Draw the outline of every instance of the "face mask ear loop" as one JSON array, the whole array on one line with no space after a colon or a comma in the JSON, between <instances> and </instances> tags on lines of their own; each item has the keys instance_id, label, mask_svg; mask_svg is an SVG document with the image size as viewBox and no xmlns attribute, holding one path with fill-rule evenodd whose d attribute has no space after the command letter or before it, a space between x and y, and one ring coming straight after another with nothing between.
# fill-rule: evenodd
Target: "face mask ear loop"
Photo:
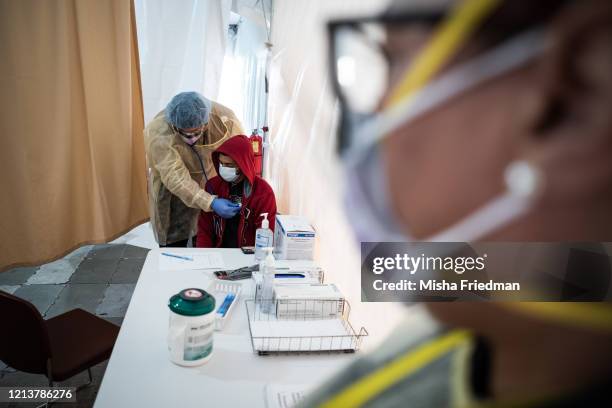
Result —
<instances>
[{"instance_id":1,"label":"face mask ear loop","mask_svg":"<svg viewBox=\"0 0 612 408\"><path fill-rule=\"evenodd\" d=\"M531 208L543 189L544 181L544 176L536 167L524 161L514 161L506 168L505 176L506 192L494 199L465 218L444 231L425 240L429 242L468 242L475 241L509 224L527 213Z\"/></svg>"},{"instance_id":2,"label":"face mask ear loop","mask_svg":"<svg viewBox=\"0 0 612 408\"><path fill-rule=\"evenodd\" d=\"M463 220L444 231L431 237L426 239L427 242L472 242L508 224L527 212L530 207L530 202L527 198L514 196L512 193L506 192L501 196L493 200L470 215Z\"/></svg>"}]
</instances>

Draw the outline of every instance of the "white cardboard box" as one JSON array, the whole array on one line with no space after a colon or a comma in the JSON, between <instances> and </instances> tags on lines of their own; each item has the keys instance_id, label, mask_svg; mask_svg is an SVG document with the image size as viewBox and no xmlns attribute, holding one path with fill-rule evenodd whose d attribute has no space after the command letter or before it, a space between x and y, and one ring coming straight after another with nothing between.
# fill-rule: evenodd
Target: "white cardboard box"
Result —
<instances>
[{"instance_id":1,"label":"white cardboard box","mask_svg":"<svg viewBox=\"0 0 612 408\"><path fill-rule=\"evenodd\" d=\"M315 283L323 283L324 275L323 269L316 265L314 261L306 260L277 260L275 263L275 275L277 275L274 281L275 284L280 283L294 284ZM255 298L259 299L263 277L261 273L257 271L252 273L252 279L254 283L255 293ZM292 275L294 274L303 275L303 278L293 278L286 276L282 276L278 277L278 275Z\"/></svg>"},{"instance_id":2,"label":"white cardboard box","mask_svg":"<svg viewBox=\"0 0 612 408\"><path fill-rule=\"evenodd\" d=\"M292 319L327 318L338 318L343 314L344 297L334 284L275 284L274 288L276 304L276 316L280 319Z\"/></svg>"},{"instance_id":3,"label":"white cardboard box","mask_svg":"<svg viewBox=\"0 0 612 408\"><path fill-rule=\"evenodd\" d=\"M275 250L274 255L276 259L299 260L312 260L313 254L315 235L315 231L306 218L301 216L287 215L276 215L274 237Z\"/></svg>"}]
</instances>

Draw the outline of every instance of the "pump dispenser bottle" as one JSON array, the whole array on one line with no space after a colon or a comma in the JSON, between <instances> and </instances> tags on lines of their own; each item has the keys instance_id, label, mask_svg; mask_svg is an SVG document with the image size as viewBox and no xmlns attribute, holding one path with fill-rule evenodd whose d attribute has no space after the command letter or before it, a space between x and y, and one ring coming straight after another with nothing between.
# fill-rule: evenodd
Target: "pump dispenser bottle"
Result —
<instances>
[{"instance_id":1,"label":"pump dispenser bottle","mask_svg":"<svg viewBox=\"0 0 612 408\"><path fill-rule=\"evenodd\" d=\"M261 228L256 229L255 244L255 260L263 260L265 255L263 249L267 247L273 247L273 235L272 231L269 227L269 222L267 218L268 213L262 213L261 216L264 217L261 224Z\"/></svg>"},{"instance_id":2,"label":"pump dispenser bottle","mask_svg":"<svg viewBox=\"0 0 612 408\"><path fill-rule=\"evenodd\" d=\"M260 270L262 277L261 310L266 313L271 313L273 310L274 282L275 276L275 259L273 255L273 247L266 247L262 249L267 255L264 260L260 264Z\"/></svg>"}]
</instances>

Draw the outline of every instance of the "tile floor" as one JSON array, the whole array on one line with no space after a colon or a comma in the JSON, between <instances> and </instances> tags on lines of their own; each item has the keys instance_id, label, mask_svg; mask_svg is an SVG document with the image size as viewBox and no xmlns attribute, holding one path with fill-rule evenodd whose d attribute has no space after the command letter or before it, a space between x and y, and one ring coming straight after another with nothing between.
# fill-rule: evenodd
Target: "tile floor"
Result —
<instances>
[{"instance_id":1,"label":"tile floor","mask_svg":"<svg viewBox=\"0 0 612 408\"><path fill-rule=\"evenodd\" d=\"M17 268L0 273L0 289L32 302L45 318L50 318L76 308L81 308L108 320L118 325L122 323L133 291L149 249L157 246L148 223L137 227L118 239L108 244L81 247L63 258L39 267ZM106 368L107 361L92 368L93 384L77 393L77 403L53 404L53 407L85 408L92 407ZM20 372L8 367L0 361L0 386L46 386L47 380L45 376ZM87 373L82 373L59 385L66 386L77 386L87 382ZM0 403L0 407L17 408L33 407L39 404L14 404Z\"/></svg>"}]
</instances>

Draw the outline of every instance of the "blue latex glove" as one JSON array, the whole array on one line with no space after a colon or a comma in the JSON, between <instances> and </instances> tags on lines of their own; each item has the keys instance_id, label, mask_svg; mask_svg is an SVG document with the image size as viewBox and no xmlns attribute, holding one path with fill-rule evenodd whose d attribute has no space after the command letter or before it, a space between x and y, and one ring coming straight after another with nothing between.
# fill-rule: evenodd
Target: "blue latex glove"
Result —
<instances>
[{"instance_id":1,"label":"blue latex glove","mask_svg":"<svg viewBox=\"0 0 612 408\"><path fill-rule=\"evenodd\" d=\"M222 198L215 198L211 205L212 210L217 214L223 218L228 219L234 217L240 210L240 205L232 202L229 200Z\"/></svg>"}]
</instances>

